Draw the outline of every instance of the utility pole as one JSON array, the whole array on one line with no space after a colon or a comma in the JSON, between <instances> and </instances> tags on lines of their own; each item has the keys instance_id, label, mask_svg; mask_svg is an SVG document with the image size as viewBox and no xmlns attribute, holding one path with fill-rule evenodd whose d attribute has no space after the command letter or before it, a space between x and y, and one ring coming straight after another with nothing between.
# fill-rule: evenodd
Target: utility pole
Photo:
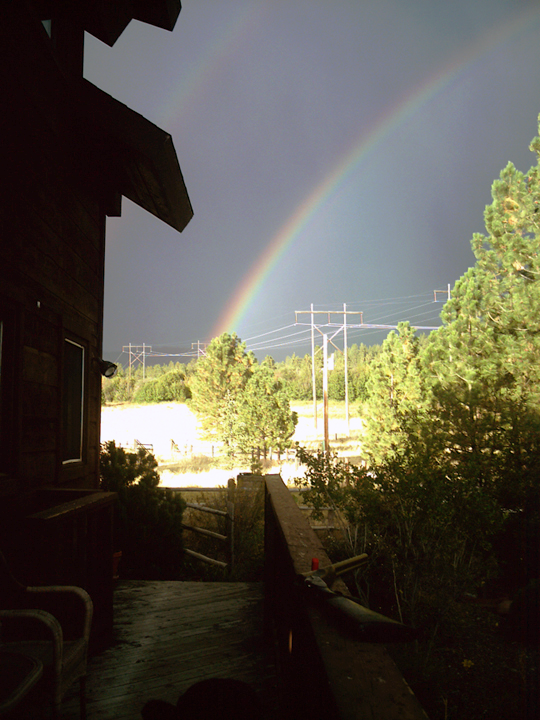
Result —
<instances>
[{"instance_id":1,"label":"utility pole","mask_svg":"<svg viewBox=\"0 0 540 720\"><path fill-rule=\"evenodd\" d=\"M329 451L328 413L328 336L323 333L323 421L324 433L323 450L327 455Z\"/></svg>"},{"instance_id":2,"label":"utility pole","mask_svg":"<svg viewBox=\"0 0 540 720\"><path fill-rule=\"evenodd\" d=\"M192 350L195 349L195 345L197 349L197 358L199 358L206 355L206 349L208 345L208 343L202 342L198 340L196 343L192 343L191 346Z\"/></svg>"},{"instance_id":3,"label":"utility pole","mask_svg":"<svg viewBox=\"0 0 540 720\"><path fill-rule=\"evenodd\" d=\"M345 376L345 389L346 407L347 427L349 431L348 380L347 363L347 315L353 315L360 316L360 325L356 324L348 326L354 328L363 327L363 311L347 311L345 303L343 307L343 325L333 322L331 316L342 313L339 311L314 311L312 303L310 311L295 311L295 320L296 324L306 324L298 322L298 315L310 313L311 336L312 346L312 379L315 429L317 426L316 378L315 367L315 349L314 332L315 330L325 337L319 327L314 323L314 315L327 315L327 322L321 323L321 325L338 328L327 340L334 346L337 351L342 352L342 350L332 341L343 329L344 333ZM325 372L325 366L322 371Z\"/></svg>"},{"instance_id":4,"label":"utility pole","mask_svg":"<svg viewBox=\"0 0 540 720\"><path fill-rule=\"evenodd\" d=\"M434 290L434 302L445 302L450 300L451 298L451 286L449 282L446 290ZM445 299L441 301L438 299L438 295L443 293L447 296L446 297Z\"/></svg>"},{"instance_id":5,"label":"utility pole","mask_svg":"<svg viewBox=\"0 0 540 720\"><path fill-rule=\"evenodd\" d=\"M314 324L313 304L311 302L311 338L312 360L312 384L313 406L314 424L316 430L317 428L317 408L316 385L315 356Z\"/></svg>"},{"instance_id":6,"label":"utility pole","mask_svg":"<svg viewBox=\"0 0 540 720\"><path fill-rule=\"evenodd\" d=\"M347 355L347 329L378 329L391 330L396 329L396 325L369 324L363 322L363 311L348 311L344 302L343 311L321 310L315 312L311 303L311 310L301 311L295 311L295 325L308 325L298 321L298 315L309 314L310 318L312 349L312 376L315 428L317 428L316 378L315 371L315 348L314 333L315 329L324 338L326 343L330 342L338 352L343 352L333 341L338 334L343 331L344 335L344 346L343 350L345 370L345 392L347 427L349 432L348 372ZM320 327L336 328L335 332L329 337L322 332ZM352 315L359 316L360 323L348 324L347 318ZM314 318L315 314L326 316L326 320L316 325ZM439 328L433 326L415 326L415 330L434 330ZM342 323L331 320L333 315L343 315ZM322 373L327 372L325 360ZM434 291L437 302L437 293L447 291ZM450 285L448 285L448 297L450 297Z\"/></svg>"}]
</instances>

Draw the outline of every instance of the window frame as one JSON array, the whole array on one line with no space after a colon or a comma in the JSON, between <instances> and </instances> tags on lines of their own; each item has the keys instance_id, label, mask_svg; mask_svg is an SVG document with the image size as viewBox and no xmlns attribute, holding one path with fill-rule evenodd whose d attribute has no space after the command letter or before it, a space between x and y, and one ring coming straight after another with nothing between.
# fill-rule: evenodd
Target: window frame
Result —
<instances>
[{"instance_id":1,"label":"window frame","mask_svg":"<svg viewBox=\"0 0 540 720\"><path fill-rule=\"evenodd\" d=\"M18 421L16 397L17 355L16 341L18 334L17 313L14 307L9 303L0 298L0 459L0 479L13 476L17 468L17 431Z\"/></svg>"},{"instance_id":2,"label":"window frame","mask_svg":"<svg viewBox=\"0 0 540 720\"><path fill-rule=\"evenodd\" d=\"M84 342L71 336L65 335L63 339L62 384L62 425L61 448L61 461L63 468L83 463L85 458L86 415L87 405L86 391L87 387L87 347ZM66 356L68 348L77 348L81 351L80 359L76 359L76 366L79 372L75 377L68 374L75 358ZM69 434L74 423L74 414L77 419L78 433ZM78 445L78 455L72 454L74 445Z\"/></svg>"}]
</instances>

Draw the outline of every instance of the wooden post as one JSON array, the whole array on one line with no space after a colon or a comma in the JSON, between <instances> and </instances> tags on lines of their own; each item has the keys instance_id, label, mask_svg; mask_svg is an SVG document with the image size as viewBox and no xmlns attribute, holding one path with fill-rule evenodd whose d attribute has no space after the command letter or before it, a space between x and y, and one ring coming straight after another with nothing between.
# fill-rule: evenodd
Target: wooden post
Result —
<instances>
[{"instance_id":1,"label":"wooden post","mask_svg":"<svg viewBox=\"0 0 540 720\"><path fill-rule=\"evenodd\" d=\"M348 352L347 341L347 313L346 306L345 302L343 306L344 318L344 363L345 385L345 398L346 412L347 434L349 438L350 436L349 404L348 379L348 360L347 356Z\"/></svg>"},{"instance_id":2,"label":"wooden post","mask_svg":"<svg viewBox=\"0 0 540 720\"><path fill-rule=\"evenodd\" d=\"M316 384L315 357L314 327L313 302L311 305L311 338L312 360L312 383L313 403L314 425L315 429L317 429L317 407Z\"/></svg>"},{"instance_id":3,"label":"wooden post","mask_svg":"<svg viewBox=\"0 0 540 720\"><path fill-rule=\"evenodd\" d=\"M234 565L234 526L235 504L231 500L227 500L227 508L226 525L227 529L226 532L228 539L228 549L229 561L228 563L229 573L232 573Z\"/></svg>"},{"instance_id":4,"label":"wooden post","mask_svg":"<svg viewBox=\"0 0 540 720\"><path fill-rule=\"evenodd\" d=\"M328 339L326 333L323 336L323 405L324 427L324 452L328 454L329 450L328 423Z\"/></svg>"},{"instance_id":5,"label":"wooden post","mask_svg":"<svg viewBox=\"0 0 540 720\"><path fill-rule=\"evenodd\" d=\"M230 478L228 481L228 493L226 507L227 507L226 524L227 545L228 557L228 566L229 574L232 573L234 562L234 525L235 503L235 498L238 491L238 486L234 478Z\"/></svg>"}]
</instances>

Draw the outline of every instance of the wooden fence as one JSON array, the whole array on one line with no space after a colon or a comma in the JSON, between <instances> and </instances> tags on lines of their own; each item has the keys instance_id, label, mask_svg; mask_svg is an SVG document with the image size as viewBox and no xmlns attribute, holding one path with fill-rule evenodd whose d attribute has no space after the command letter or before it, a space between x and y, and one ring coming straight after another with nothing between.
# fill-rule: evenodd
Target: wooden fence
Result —
<instances>
[{"instance_id":1,"label":"wooden fence","mask_svg":"<svg viewBox=\"0 0 540 720\"><path fill-rule=\"evenodd\" d=\"M206 443L202 444L182 443L178 443L173 439L170 440L170 455L173 459L182 458L189 458L201 456L214 458L223 456L225 452L224 446L220 444L212 444ZM270 447L267 452L267 459L279 462L291 462L296 460L296 448L292 447L281 451ZM151 447L136 440L135 441L136 446Z\"/></svg>"},{"instance_id":2,"label":"wooden fence","mask_svg":"<svg viewBox=\"0 0 540 720\"><path fill-rule=\"evenodd\" d=\"M264 486L264 476L248 473L240 473L236 479L229 479L227 491L226 510L221 510L198 503L186 502L186 507L197 512L202 512L225 518L226 524L226 530L224 534L188 523L181 523L184 529L213 539L218 542L226 544L227 562L221 561L190 549L184 548L186 554L201 561L228 570L231 574L234 564L235 500L237 491L255 493L261 490ZM224 492L224 488L163 488L184 494L196 492L203 495L218 492Z\"/></svg>"},{"instance_id":3,"label":"wooden fence","mask_svg":"<svg viewBox=\"0 0 540 720\"><path fill-rule=\"evenodd\" d=\"M196 503L186 503L187 507L193 510L218 516L224 517L226 521L226 535L221 534L208 529L184 523L182 523L183 528L190 531L216 540L225 543L227 547L228 562L224 562L210 557L187 548L183 548L185 553L203 562L227 569L231 572L234 564L234 504L231 500L227 500L227 510L223 511Z\"/></svg>"}]
</instances>

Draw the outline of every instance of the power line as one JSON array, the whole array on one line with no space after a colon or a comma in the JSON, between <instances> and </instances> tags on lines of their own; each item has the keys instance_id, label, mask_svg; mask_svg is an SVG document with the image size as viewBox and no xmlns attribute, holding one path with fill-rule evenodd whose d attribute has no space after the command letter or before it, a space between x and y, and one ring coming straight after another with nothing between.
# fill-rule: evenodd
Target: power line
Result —
<instances>
[{"instance_id":1,"label":"power line","mask_svg":"<svg viewBox=\"0 0 540 720\"><path fill-rule=\"evenodd\" d=\"M295 333L291 333L277 338L273 341L275 346L278 346L290 344L293 344L298 341L296 340L283 343L277 341L285 340L288 338L295 337L301 335L305 335L307 331L306 330L302 330ZM260 346L266 345L264 341L257 343L252 343L248 346L250 350L261 349ZM273 345L268 345L269 348Z\"/></svg>"},{"instance_id":2,"label":"power line","mask_svg":"<svg viewBox=\"0 0 540 720\"><path fill-rule=\"evenodd\" d=\"M343 345L346 419L349 427L347 348L347 329L365 329L390 330L397 329L397 325L371 323L364 323L363 311L357 311L347 310L347 305L343 303L343 310L338 311L332 310L315 310L312 302L310 310L295 311L295 325L309 325L311 329L313 409L315 428L317 428L317 410L315 360L315 332L319 333L323 340L323 409L324 431L324 449L328 452L328 396L327 389L328 357L328 341L340 352L342 351L332 340L343 331ZM414 330L436 330L440 326L423 326L415 325ZM310 315L310 323L299 322L298 315ZM358 316L359 322L352 324L348 324L348 316ZM320 328L329 328L335 331L330 336ZM338 322L332 318L336 315L342 316L343 320ZM322 316L322 320L315 322L315 318ZM448 286L448 296L450 293L450 286ZM420 309L423 305L412 309Z\"/></svg>"},{"instance_id":3,"label":"power line","mask_svg":"<svg viewBox=\"0 0 540 720\"><path fill-rule=\"evenodd\" d=\"M281 328L257 335L250 338L246 338L245 341L246 342L257 339L261 337L264 337L268 335L288 329L292 327L295 327L295 323L293 323L288 325Z\"/></svg>"},{"instance_id":4,"label":"power line","mask_svg":"<svg viewBox=\"0 0 540 720\"><path fill-rule=\"evenodd\" d=\"M143 364L143 379L145 376L146 355L152 351L152 347L144 344L142 345L132 345L130 342L128 346L123 346L122 351L128 353L129 360L128 365L128 374L131 379L131 369L133 365Z\"/></svg>"},{"instance_id":5,"label":"power line","mask_svg":"<svg viewBox=\"0 0 540 720\"><path fill-rule=\"evenodd\" d=\"M350 338L356 340L360 335L365 338L382 331L396 329L398 324L393 320L406 312L412 326L419 331L428 331L436 329L441 326L430 325L428 319L436 306L440 305L443 292L448 298L450 291L449 286L447 290L436 290L429 293L362 301L356 301L347 304L349 314L355 312L362 323L346 323ZM300 348L308 346L310 339L310 323L296 323L284 325L272 330L256 334L244 340L247 349L254 352L277 350L285 348ZM153 349L151 345L136 345L132 344L123 347L122 351L129 354L129 367L145 364L147 358L177 357L182 358L198 358L205 354L208 343L198 340L191 343L191 349L178 352L169 352ZM328 313L342 315L342 310L317 310L314 304L314 312L320 318L325 315L328 320ZM334 328L339 332L343 324L335 321L330 316L330 323L324 325L330 329ZM364 322L366 308L370 310L371 322ZM307 327L295 332L286 332L303 324ZM349 309L351 306L358 307L361 303L364 307L362 311ZM427 301L410 306L411 301L422 299Z\"/></svg>"},{"instance_id":6,"label":"power line","mask_svg":"<svg viewBox=\"0 0 540 720\"><path fill-rule=\"evenodd\" d=\"M197 353L196 357L198 358L202 356L206 356L206 349L208 345L208 343L197 340L196 343L191 343L191 347L193 351L194 348L196 344L197 349Z\"/></svg>"}]
</instances>

